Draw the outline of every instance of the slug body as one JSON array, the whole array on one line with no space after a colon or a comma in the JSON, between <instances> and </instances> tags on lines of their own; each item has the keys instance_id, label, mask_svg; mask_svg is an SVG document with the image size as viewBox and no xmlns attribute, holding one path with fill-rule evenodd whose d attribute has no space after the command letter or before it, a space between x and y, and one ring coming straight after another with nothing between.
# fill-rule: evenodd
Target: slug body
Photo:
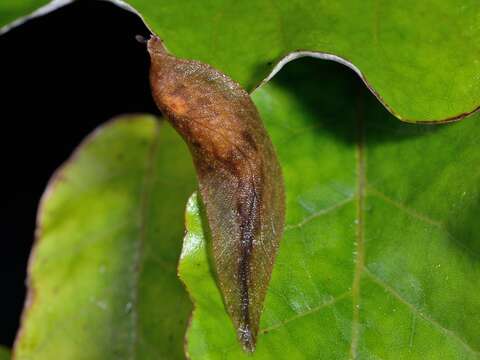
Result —
<instances>
[{"instance_id":1,"label":"slug body","mask_svg":"<svg viewBox=\"0 0 480 360\"><path fill-rule=\"evenodd\" d=\"M150 80L154 100L161 111L187 143L190 149L198 175L200 190L211 232L214 262L219 284L227 310L237 330L238 337L245 350L254 351L261 313L279 243L284 228L284 186L280 167L273 146L263 125L258 112L248 93L230 78L208 65L195 61L179 59L167 53L160 39L153 36L148 42L148 50L151 57Z\"/></svg>"}]
</instances>

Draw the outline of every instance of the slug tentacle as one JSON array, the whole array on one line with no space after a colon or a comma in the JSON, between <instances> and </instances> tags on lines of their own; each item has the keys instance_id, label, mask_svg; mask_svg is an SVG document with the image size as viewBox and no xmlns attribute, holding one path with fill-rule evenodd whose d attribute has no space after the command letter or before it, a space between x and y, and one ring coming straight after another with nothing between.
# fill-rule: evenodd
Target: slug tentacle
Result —
<instances>
[{"instance_id":1,"label":"slug tentacle","mask_svg":"<svg viewBox=\"0 0 480 360\"><path fill-rule=\"evenodd\" d=\"M284 224L284 186L280 167L273 146L263 125L257 110L248 93L230 78L208 65L195 61L179 59L169 54L158 37L152 36L147 45L151 58L150 79L153 97L160 110L188 144L197 170L200 190L212 236L213 255L220 288L229 314L236 328L239 339L247 351L254 351L261 312Z\"/></svg>"}]
</instances>

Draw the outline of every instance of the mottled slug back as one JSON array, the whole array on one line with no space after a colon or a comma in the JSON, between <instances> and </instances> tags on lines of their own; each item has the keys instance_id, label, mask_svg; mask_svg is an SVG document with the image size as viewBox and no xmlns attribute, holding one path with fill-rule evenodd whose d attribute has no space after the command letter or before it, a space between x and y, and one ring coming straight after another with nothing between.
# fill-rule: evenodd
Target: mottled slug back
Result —
<instances>
[{"instance_id":1,"label":"mottled slug back","mask_svg":"<svg viewBox=\"0 0 480 360\"><path fill-rule=\"evenodd\" d=\"M225 75L208 65L195 61L179 59L167 53L160 39L152 37L147 44L151 58L150 82L156 104L186 141L191 151L198 175L201 195L204 203L212 236L214 260L222 294L229 313L237 330L239 339L246 350L254 351L260 317L277 250L284 226L284 191L282 174L273 146L263 125L256 108L246 91Z\"/></svg>"}]
</instances>

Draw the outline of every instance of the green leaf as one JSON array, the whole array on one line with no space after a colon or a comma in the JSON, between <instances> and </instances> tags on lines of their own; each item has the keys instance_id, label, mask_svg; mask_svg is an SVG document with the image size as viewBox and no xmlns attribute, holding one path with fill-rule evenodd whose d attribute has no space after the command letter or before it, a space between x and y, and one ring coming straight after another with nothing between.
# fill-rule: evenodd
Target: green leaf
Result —
<instances>
[{"instance_id":1,"label":"green leaf","mask_svg":"<svg viewBox=\"0 0 480 360\"><path fill-rule=\"evenodd\" d=\"M342 62L355 69L384 105L400 119L411 122L428 121L450 121L464 117L480 107L480 88L478 84L480 44L480 5L477 0L429 0L425 1L407 0L400 2L376 0L363 1L351 0L327 1L303 0L253 0L245 1L223 0L185 0L173 1L130 0L126 1L108 0L117 5L137 12L151 29L164 39L169 49L178 57L193 58L212 65L251 90L273 71L278 71L278 63L282 58L286 61L299 56L315 56ZM0 34L2 26L44 4L45 0L2 0L0 7ZM60 6L71 0L55 0L49 5Z\"/></svg>"},{"instance_id":2,"label":"green leaf","mask_svg":"<svg viewBox=\"0 0 480 360\"><path fill-rule=\"evenodd\" d=\"M10 360L10 353L9 349L0 345L0 360Z\"/></svg>"},{"instance_id":3,"label":"green leaf","mask_svg":"<svg viewBox=\"0 0 480 360\"><path fill-rule=\"evenodd\" d=\"M289 53L295 52L299 55L315 52L314 56L335 55L352 64L363 74L363 78L388 108L405 121L446 120L464 116L480 106L480 88L478 84L480 45L480 5L478 0L429 0L425 1L407 0L400 2L375 0L365 1L350 0L328 1L302 0L258 0L254 1L216 0L199 1L195 0L165 1L127 0L165 42L170 51L179 57L192 58L208 63L227 74L248 89L252 89L271 72L277 62ZM322 86L320 81L314 88L318 89Z\"/></svg>"},{"instance_id":4,"label":"green leaf","mask_svg":"<svg viewBox=\"0 0 480 360\"><path fill-rule=\"evenodd\" d=\"M42 199L39 214L36 243L29 266L29 293L15 350L15 359L75 359L162 358L174 359L183 357L183 338L192 305L175 271L181 248L181 238L184 230L183 217L184 204L195 187L195 179L189 153L179 137L169 126L161 125L151 116L137 115L118 119L98 129L84 142L67 162L53 177Z\"/></svg>"},{"instance_id":5,"label":"green leaf","mask_svg":"<svg viewBox=\"0 0 480 360\"><path fill-rule=\"evenodd\" d=\"M30 15L49 2L48 0L2 0L0 3L0 34L10 29L16 22L21 23L26 17ZM67 2L65 1L57 0L53 3ZM55 6L51 7L54 8Z\"/></svg>"},{"instance_id":6,"label":"green leaf","mask_svg":"<svg viewBox=\"0 0 480 360\"><path fill-rule=\"evenodd\" d=\"M480 115L459 123L440 126L412 125L395 121L351 75L334 64L302 61L290 64L274 81L254 93L254 98L275 145L284 171L287 199L286 231L281 243L262 317L256 351L251 358L243 352L235 337L235 332L227 316L212 274L208 246L196 197L191 198L187 207L187 233L181 257L180 274L194 300L195 308L187 339L187 351L192 359L480 359L480 250L478 214L480 210L480 153L478 149L480 134ZM320 81L325 91L315 91Z\"/></svg>"}]
</instances>

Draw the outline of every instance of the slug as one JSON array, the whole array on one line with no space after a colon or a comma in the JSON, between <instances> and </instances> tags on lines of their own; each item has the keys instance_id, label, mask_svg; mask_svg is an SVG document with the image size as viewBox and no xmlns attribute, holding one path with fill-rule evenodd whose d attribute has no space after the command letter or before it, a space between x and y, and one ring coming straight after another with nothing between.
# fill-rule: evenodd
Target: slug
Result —
<instances>
[{"instance_id":1,"label":"slug","mask_svg":"<svg viewBox=\"0 0 480 360\"><path fill-rule=\"evenodd\" d=\"M238 84L221 72L206 64L196 61L180 59L168 53L159 37L153 36L148 40L147 47L151 58L150 81L154 101L162 113L182 137L189 147L197 173L200 193L205 209L211 235L214 265L225 306L236 329L238 338L246 351L254 352L260 318L277 251L284 227L284 187L281 169L272 143L263 125L258 112L248 93Z\"/></svg>"}]
</instances>

